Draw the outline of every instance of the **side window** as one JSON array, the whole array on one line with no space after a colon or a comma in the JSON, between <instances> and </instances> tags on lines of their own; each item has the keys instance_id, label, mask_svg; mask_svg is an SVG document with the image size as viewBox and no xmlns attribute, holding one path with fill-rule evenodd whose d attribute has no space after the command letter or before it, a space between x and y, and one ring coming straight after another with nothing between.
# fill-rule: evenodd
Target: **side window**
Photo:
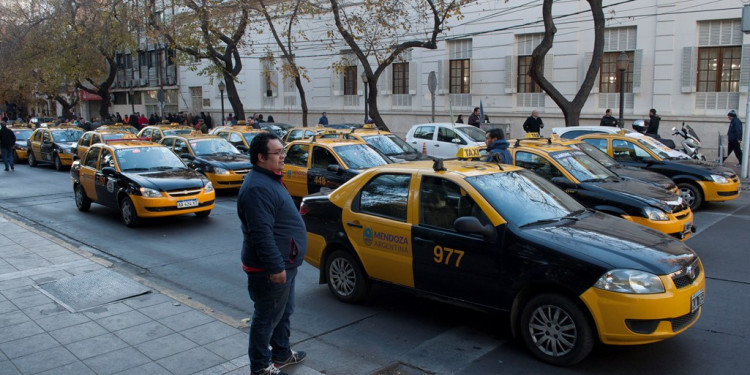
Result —
<instances>
[{"instance_id":1,"label":"side window","mask_svg":"<svg viewBox=\"0 0 750 375\"><path fill-rule=\"evenodd\" d=\"M92 135L94 134L90 133L86 133L88 134L84 134L79 143L80 145L85 146L89 146L91 143Z\"/></svg>"},{"instance_id":2,"label":"side window","mask_svg":"<svg viewBox=\"0 0 750 375\"><path fill-rule=\"evenodd\" d=\"M554 177L559 177L564 175L549 161L540 155L526 152L517 152L515 156L516 161L515 165L528 169L548 180L552 179Z\"/></svg>"},{"instance_id":3,"label":"side window","mask_svg":"<svg viewBox=\"0 0 750 375\"><path fill-rule=\"evenodd\" d=\"M176 139L174 145L174 152L178 155L180 155L184 153L189 153L189 150L187 144L184 140L180 139Z\"/></svg>"},{"instance_id":4,"label":"side window","mask_svg":"<svg viewBox=\"0 0 750 375\"><path fill-rule=\"evenodd\" d=\"M97 161L102 148L97 147L94 147L89 149L85 157L84 165L91 168L96 169L97 167Z\"/></svg>"},{"instance_id":5,"label":"side window","mask_svg":"<svg viewBox=\"0 0 750 375\"><path fill-rule=\"evenodd\" d=\"M100 143L102 142L101 137L100 138L99 134L94 134L93 138L92 136L91 144Z\"/></svg>"},{"instance_id":6,"label":"side window","mask_svg":"<svg viewBox=\"0 0 750 375\"><path fill-rule=\"evenodd\" d=\"M42 140L44 142L49 142L51 141L51 137L49 132L45 131L44 133L43 131Z\"/></svg>"},{"instance_id":7,"label":"side window","mask_svg":"<svg viewBox=\"0 0 750 375\"><path fill-rule=\"evenodd\" d=\"M228 136L229 133L225 131L220 131L215 134L218 136L226 139L230 138Z\"/></svg>"},{"instance_id":8,"label":"side window","mask_svg":"<svg viewBox=\"0 0 750 375\"><path fill-rule=\"evenodd\" d=\"M297 144L299 145L294 145L288 148L287 153L285 160L285 164L293 165L303 167L307 167L308 158L309 152L309 145L301 145Z\"/></svg>"},{"instance_id":9,"label":"side window","mask_svg":"<svg viewBox=\"0 0 750 375\"><path fill-rule=\"evenodd\" d=\"M114 159L113 161L113 156L109 150L105 149L104 149L101 154L102 154L101 158L100 169L107 167L111 167L114 168L115 166Z\"/></svg>"},{"instance_id":10,"label":"side window","mask_svg":"<svg viewBox=\"0 0 750 375\"><path fill-rule=\"evenodd\" d=\"M414 133L413 137L419 139L432 140L434 136L435 128L435 126L421 126L416 129Z\"/></svg>"},{"instance_id":11,"label":"side window","mask_svg":"<svg viewBox=\"0 0 750 375\"><path fill-rule=\"evenodd\" d=\"M162 135L160 131L158 129L154 129L152 135L152 136L154 142L158 142L162 139Z\"/></svg>"},{"instance_id":12,"label":"side window","mask_svg":"<svg viewBox=\"0 0 750 375\"><path fill-rule=\"evenodd\" d=\"M574 131L569 131L564 133L561 137L561 138L566 139L573 139L579 136L587 134L596 134L601 133L601 132L589 130L572 130Z\"/></svg>"},{"instance_id":13,"label":"side window","mask_svg":"<svg viewBox=\"0 0 750 375\"><path fill-rule=\"evenodd\" d=\"M175 139L173 138L166 138L162 140L162 144L166 146L171 149L175 142Z\"/></svg>"},{"instance_id":14,"label":"side window","mask_svg":"<svg viewBox=\"0 0 750 375\"><path fill-rule=\"evenodd\" d=\"M381 174L369 181L360 192L358 203L357 211L378 216L382 216L405 222L407 218L407 211L409 191L409 186L412 175L396 174Z\"/></svg>"},{"instance_id":15,"label":"side window","mask_svg":"<svg viewBox=\"0 0 750 375\"><path fill-rule=\"evenodd\" d=\"M241 135L236 133L231 133L228 140L229 140L229 142L235 146L243 145L243 139Z\"/></svg>"},{"instance_id":16,"label":"side window","mask_svg":"<svg viewBox=\"0 0 750 375\"><path fill-rule=\"evenodd\" d=\"M596 147L602 151L602 152L607 153L607 140L605 139L599 139L593 138L595 139L584 139L583 141Z\"/></svg>"},{"instance_id":17,"label":"side window","mask_svg":"<svg viewBox=\"0 0 750 375\"><path fill-rule=\"evenodd\" d=\"M420 224L454 231L454 223L457 218L465 216L473 216L480 220L481 224L486 224L490 221L481 209L469 195L454 182L442 178L431 176L425 176L422 180L420 188Z\"/></svg>"},{"instance_id":18,"label":"side window","mask_svg":"<svg viewBox=\"0 0 750 375\"><path fill-rule=\"evenodd\" d=\"M637 153L636 149L640 148L628 141L620 140L612 140L613 158L619 161L633 161L637 160Z\"/></svg>"},{"instance_id":19,"label":"side window","mask_svg":"<svg viewBox=\"0 0 750 375\"><path fill-rule=\"evenodd\" d=\"M458 144L467 144L463 139L459 137L457 133L451 129L444 127L440 127L438 134L438 142L445 142L452 143L454 139L457 139L461 142Z\"/></svg>"},{"instance_id":20,"label":"side window","mask_svg":"<svg viewBox=\"0 0 750 375\"><path fill-rule=\"evenodd\" d=\"M328 165L335 164L337 165L338 163L334 155L327 149L323 147L319 146L313 146L312 163L312 168L316 168L327 169Z\"/></svg>"},{"instance_id":21,"label":"side window","mask_svg":"<svg viewBox=\"0 0 750 375\"><path fill-rule=\"evenodd\" d=\"M295 141L293 140L298 140L302 138L302 130L296 129L298 130L292 130L288 137L288 142Z\"/></svg>"},{"instance_id":22,"label":"side window","mask_svg":"<svg viewBox=\"0 0 750 375\"><path fill-rule=\"evenodd\" d=\"M141 135L141 137L146 138L151 138L153 129L146 129Z\"/></svg>"},{"instance_id":23,"label":"side window","mask_svg":"<svg viewBox=\"0 0 750 375\"><path fill-rule=\"evenodd\" d=\"M315 133L317 132L309 130L305 130L304 135L304 139L310 138L317 134Z\"/></svg>"}]
</instances>

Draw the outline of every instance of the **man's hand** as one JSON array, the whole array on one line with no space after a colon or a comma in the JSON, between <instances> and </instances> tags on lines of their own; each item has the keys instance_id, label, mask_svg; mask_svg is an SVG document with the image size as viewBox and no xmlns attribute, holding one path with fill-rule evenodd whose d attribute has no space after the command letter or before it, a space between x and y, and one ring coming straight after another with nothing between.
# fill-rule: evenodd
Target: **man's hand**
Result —
<instances>
[{"instance_id":1,"label":"man's hand","mask_svg":"<svg viewBox=\"0 0 750 375\"><path fill-rule=\"evenodd\" d=\"M269 277L270 281L275 284L282 284L286 282L286 274L285 270L284 270L279 273L273 274L272 273Z\"/></svg>"}]
</instances>

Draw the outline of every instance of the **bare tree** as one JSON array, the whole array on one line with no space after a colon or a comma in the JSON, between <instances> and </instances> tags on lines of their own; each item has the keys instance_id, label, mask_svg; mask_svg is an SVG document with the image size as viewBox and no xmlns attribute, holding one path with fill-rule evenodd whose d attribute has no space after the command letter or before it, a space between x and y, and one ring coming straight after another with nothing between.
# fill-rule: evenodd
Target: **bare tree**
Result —
<instances>
[{"instance_id":1,"label":"bare tree","mask_svg":"<svg viewBox=\"0 0 750 375\"><path fill-rule=\"evenodd\" d=\"M602 6L602 0L588 0L594 23L594 48L591 62L588 67L584 80L573 101L569 101L543 75L544 58L553 45L556 30L552 14L553 0L544 0L543 7L543 18L545 30L543 41L533 50L529 74L536 83L552 98L562 111L565 119L566 126L577 126L579 122L581 111L594 85L603 54L605 19Z\"/></svg>"}]
</instances>

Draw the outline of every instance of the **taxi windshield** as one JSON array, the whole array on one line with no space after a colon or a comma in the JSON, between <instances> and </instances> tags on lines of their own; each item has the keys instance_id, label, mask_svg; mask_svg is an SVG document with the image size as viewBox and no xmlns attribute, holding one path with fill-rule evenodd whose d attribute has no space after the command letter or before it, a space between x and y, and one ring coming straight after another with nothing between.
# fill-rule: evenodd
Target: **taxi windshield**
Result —
<instances>
[{"instance_id":1,"label":"taxi windshield","mask_svg":"<svg viewBox=\"0 0 750 375\"><path fill-rule=\"evenodd\" d=\"M511 172L488 174L470 177L465 180L479 191L482 196L509 222L519 226L539 222L558 219L586 210L581 204L542 177L527 170L520 170Z\"/></svg>"},{"instance_id":2,"label":"taxi windshield","mask_svg":"<svg viewBox=\"0 0 750 375\"><path fill-rule=\"evenodd\" d=\"M238 155L241 153L225 139L206 139L204 140L191 140L190 143L194 153L197 156L224 155Z\"/></svg>"},{"instance_id":3,"label":"taxi windshield","mask_svg":"<svg viewBox=\"0 0 750 375\"><path fill-rule=\"evenodd\" d=\"M53 139L57 142L76 142L83 135L83 130L67 129L65 130L56 130L52 132Z\"/></svg>"},{"instance_id":4,"label":"taxi windshield","mask_svg":"<svg viewBox=\"0 0 750 375\"><path fill-rule=\"evenodd\" d=\"M122 132L124 133L111 133L101 134L101 135L104 140L109 140L127 138L132 138L132 133L126 132Z\"/></svg>"},{"instance_id":5,"label":"taxi windshield","mask_svg":"<svg viewBox=\"0 0 750 375\"><path fill-rule=\"evenodd\" d=\"M648 137L638 139L638 143L659 157L663 159L674 158L680 159L684 158L688 158L685 154L671 149L660 142L652 138Z\"/></svg>"},{"instance_id":6,"label":"taxi windshield","mask_svg":"<svg viewBox=\"0 0 750 375\"><path fill-rule=\"evenodd\" d=\"M472 126L465 126L463 127L456 127L455 130L465 135L475 142L479 142L484 143L485 141L485 132L476 127Z\"/></svg>"},{"instance_id":7,"label":"taxi windshield","mask_svg":"<svg viewBox=\"0 0 750 375\"><path fill-rule=\"evenodd\" d=\"M603 181L609 178L616 178L618 176L582 152L577 150L573 151L559 151L550 154L558 163L576 179L581 182Z\"/></svg>"},{"instance_id":8,"label":"taxi windshield","mask_svg":"<svg viewBox=\"0 0 750 375\"><path fill-rule=\"evenodd\" d=\"M575 148L582 151L587 155L595 160L607 168L617 167L618 163L602 151L596 147L590 144L583 142L576 144L572 144L571 147Z\"/></svg>"},{"instance_id":9,"label":"taxi windshield","mask_svg":"<svg viewBox=\"0 0 750 375\"><path fill-rule=\"evenodd\" d=\"M29 138L29 137L33 131L34 130L28 129L24 129L22 130L14 130L14 133L17 141L21 140L25 140Z\"/></svg>"},{"instance_id":10,"label":"taxi windshield","mask_svg":"<svg viewBox=\"0 0 750 375\"><path fill-rule=\"evenodd\" d=\"M250 145L252 141L259 133L255 132L256 133L243 133L243 137L248 145Z\"/></svg>"},{"instance_id":11,"label":"taxi windshield","mask_svg":"<svg viewBox=\"0 0 750 375\"><path fill-rule=\"evenodd\" d=\"M139 147L135 148L116 149L115 154L121 172L132 171L167 170L174 169L182 169L187 167L179 157L166 147Z\"/></svg>"},{"instance_id":12,"label":"taxi windshield","mask_svg":"<svg viewBox=\"0 0 750 375\"><path fill-rule=\"evenodd\" d=\"M191 133L193 129L165 129L161 132L163 132L164 136L179 135L186 135Z\"/></svg>"},{"instance_id":13,"label":"taxi windshield","mask_svg":"<svg viewBox=\"0 0 750 375\"><path fill-rule=\"evenodd\" d=\"M409 153L416 153L416 150L398 137L392 134L387 135L381 134L376 135L363 136L362 139L369 144L383 153L390 156L393 155Z\"/></svg>"},{"instance_id":14,"label":"taxi windshield","mask_svg":"<svg viewBox=\"0 0 750 375\"><path fill-rule=\"evenodd\" d=\"M388 164L388 161L376 151L368 146L363 144L354 144L352 145L345 145L334 147L335 151L344 162L348 169L364 169L382 165Z\"/></svg>"}]
</instances>

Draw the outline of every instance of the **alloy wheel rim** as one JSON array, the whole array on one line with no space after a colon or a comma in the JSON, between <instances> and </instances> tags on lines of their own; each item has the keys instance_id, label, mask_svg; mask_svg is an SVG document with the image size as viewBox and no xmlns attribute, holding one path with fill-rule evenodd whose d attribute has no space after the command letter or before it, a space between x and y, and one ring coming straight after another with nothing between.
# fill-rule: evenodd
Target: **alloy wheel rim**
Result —
<instances>
[{"instance_id":1,"label":"alloy wheel rim","mask_svg":"<svg viewBox=\"0 0 750 375\"><path fill-rule=\"evenodd\" d=\"M559 357L570 353L574 348L576 344L578 332L574 321L570 315L564 310L557 306L551 305L545 305L537 308L532 315L528 327L529 332L532 339L538 350L547 355L554 357Z\"/></svg>"},{"instance_id":2,"label":"alloy wheel rim","mask_svg":"<svg viewBox=\"0 0 750 375\"><path fill-rule=\"evenodd\" d=\"M77 187L75 193L76 203L80 208L83 204L82 189L79 187Z\"/></svg>"},{"instance_id":3,"label":"alloy wheel rim","mask_svg":"<svg viewBox=\"0 0 750 375\"><path fill-rule=\"evenodd\" d=\"M338 258L333 260L331 264L329 273L330 279L329 281L337 292L338 293L343 296L347 296L353 293L356 282L356 276L352 266L346 259Z\"/></svg>"},{"instance_id":4,"label":"alloy wheel rim","mask_svg":"<svg viewBox=\"0 0 750 375\"><path fill-rule=\"evenodd\" d=\"M124 201L123 202L122 209L122 213L123 219L126 223L130 223L132 219L131 214L131 207L130 203L126 200Z\"/></svg>"},{"instance_id":5,"label":"alloy wheel rim","mask_svg":"<svg viewBox=\"0 0 750 375\"><path fill-rule=\"evenodd\" d=\"M682 188L684 189L680 189L680 195L682 199L686 201L688 205L692 207L693 204L695 200L695 196L691 190L690 189L686 189Z\"/></svg>"}]
</instances>

